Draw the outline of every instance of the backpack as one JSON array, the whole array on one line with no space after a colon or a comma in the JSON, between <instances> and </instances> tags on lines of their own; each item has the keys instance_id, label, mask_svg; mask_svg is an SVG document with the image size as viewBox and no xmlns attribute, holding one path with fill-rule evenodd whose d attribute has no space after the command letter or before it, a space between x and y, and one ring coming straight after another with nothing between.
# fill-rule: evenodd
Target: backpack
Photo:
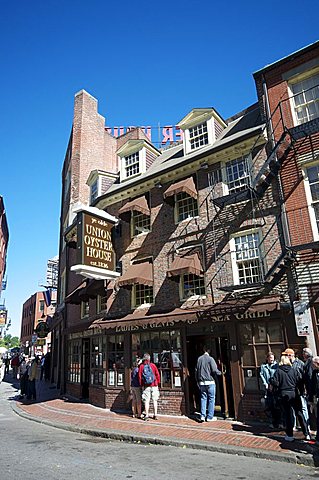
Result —
<instances>
[{"instance_id":1,"label":"backpack","mask_svg":"<svg viewBox=\"0 0 319 480\"><path fill-rule=\"evenodd\" d=\"M145 385L149 385L153 383L155 379L154 373L149 363L145 363L147 364L144 364L144 368L142 374L142 378L143 382Z\"/></svg>"}]
</instances>

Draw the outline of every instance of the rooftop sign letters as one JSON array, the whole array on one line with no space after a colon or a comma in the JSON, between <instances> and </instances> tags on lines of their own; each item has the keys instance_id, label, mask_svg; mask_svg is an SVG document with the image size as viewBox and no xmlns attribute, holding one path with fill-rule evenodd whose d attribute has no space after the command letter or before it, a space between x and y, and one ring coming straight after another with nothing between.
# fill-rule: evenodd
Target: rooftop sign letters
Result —
<instances>
[{"instance_id":1,"label":"rooftop sign letters","mask_svg":"<svg viewBox=\"0 0 319 480\"><path fill-rule=\"evenodd\" d=\"M157 126L159 127L144 126L138 127L143 130L145 134L153 144L157 144L160 148L183 140L183 131L178 126L172 125L165 126ZM132 126L120 126L118 127L106 127L106 130L112 135L116 137L120 136L128 132L137 127Z\"/></svg>"}]
</instances>

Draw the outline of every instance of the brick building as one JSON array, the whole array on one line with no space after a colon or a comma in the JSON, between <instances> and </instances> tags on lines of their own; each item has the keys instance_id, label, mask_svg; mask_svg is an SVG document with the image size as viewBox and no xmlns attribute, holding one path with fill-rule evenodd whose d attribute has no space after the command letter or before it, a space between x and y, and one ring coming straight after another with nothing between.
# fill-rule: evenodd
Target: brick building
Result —
<instances>
[{"instance_id":1,"label":"brick building","mask_svg":"<svg viewBox=\"0 0 319 480\"><path fill-rule=\"evenodd\" d=\"M6 269L6 261L7 251L9 239L9 233L6 215L3 198L4 197L0 196L0 295L1 297L2 284L4 277Z\"/></svg>"},{"instance_id":2,"label":"brick building","mask_svg":"<svg viewBox=\"0 0 319 480\"><path fill-rule=\"evenodd\" d=\"M51 305L47 306L45 301L43 292L39 291L30 296L23 305L22 312L20 339L21 346L26 354L33 355L37 354L38 355L46 354L51 348L51 332L45 337L33 341L33 337L36 333L37 328L40 324L45 323L54 315L56 306L56 292L52 292Z\"/></svg>"},{"instance_id":3,"label":"brick building","mask_svg":"<svg viewBox=\"0 0 319 480\"><path fill-rule=\"evenodd\" d=\"M73 127L62 173L63 190L62 194L58 307L53 330L54 379L68 393L106 408L126 409L131 365L135 358L148 351L160 370L161 388L160 413L191 415L198 410L198 393L194 375L195 364L204 344L209 346L223 373L217 389L216 414L246 419L257 414L260 407L259 367L270 349L279 357L285 346L294 346L299 352L307 343L314 347L318 337L314 316L307 334L298 335L299 324L306 324L307 315L304 311L298 325L294 314L307 290L315 291L315 283L310 289L297 285L305 269L301 267L299 256L310 272L315 271L315 237L296 235L304 247L292 248L296 243L288 242L288 234L301 227L298 216L290 217L288 187L292 177L289 170L296 154L291 140L293 125L285 124L281 131L275 129L274 119L278 110L276 98L282 68L289 72L289 62L295 58L295 54L255 74L259 102L225 121L214 108L195 108L177 124L184 134L182 142L162 151L154 147L140 128L115 139L105 128L103 119L97 112L97 101L83 91L76 95ZM85 214L113 223L112 242L115 253L114 275L101 273L102 268L111 269L102 248L102 232L96 228L94 238L82 236ZM78 254L84 240L89 246L87 250L94 260L91 270L79 263ZM300 69L304 63L302 58L312 50L312 59L318 59L317 43L298 52ZM315 123L306 139L316 138L315 121L307 119L303 124ZM299 192L291 205L303 208ZM311 155L304 143L303 155Z\"/></svg>"}]
</instances>

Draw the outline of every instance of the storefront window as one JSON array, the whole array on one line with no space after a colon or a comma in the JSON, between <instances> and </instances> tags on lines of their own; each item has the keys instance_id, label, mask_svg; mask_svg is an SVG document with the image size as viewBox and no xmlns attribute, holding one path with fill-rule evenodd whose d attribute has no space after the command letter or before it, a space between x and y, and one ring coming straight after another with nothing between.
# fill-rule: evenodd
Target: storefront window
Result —
<instances>
[{"instance_id":1,"label":"storefront window","mask_svg":"<svg viewBox=\"0 0 319 480\"><path fill-rule=\"evenodd\" d=\"M173 331L151 332L143 332L132 335L132 361L142 357L145 352L150 353L151 357L151 361L155 363L159 370L161 378L161 388L182 388L182 379L183 367L182 360L180 330L175 330Z\"/></svg>"},{"instance_id":2,"label":"storefront window","mask_svg":"<svg viewBox=\"0 0 319 480\"><path fill-rule=\"evenodd\" d=\"M80 368L81 344L81 340L73 340L68 342L68 349L67 372L67 381L74 383L80 383Z\"/></svg>"},{"instance_id":3,"label":"storefront window","mask_svg":"<svg viewBox=\"0 0 319 480\"><path fill-rule=\"evenodd\" d=\"M244 323L240 325L240 333L242 352L241 357L244 377L245 389L247 391L253 391L260 390L261 384L259 373L261 364L265 362L266 355L270 351L274 352L277 362L279 359L284 347L282 328L281 322L253 322L251 323Z\"/></svg>"},{"instance_id":4,"label":"storefront window","mask_svg":"<svg viewBox=\"0 0 319 480\"><path fill-rule=\"evenodd\" d=\"M107 338L108 379L108 386L113 387L120 387L124 386L124 335L108 335Z\"/></svg>"},{"instance_id":5,"label":"storefront window","mask_svg":"<svg viewBox=\"0 0 319 480\"><path fill-rule=\"evenodd\" d=\"M91 385L99 385L106 386L106 374L107 370L106 357L106 336L99 336L91 339L91 368L90 372L91 378Z\"/></svg>"}]
</instances>

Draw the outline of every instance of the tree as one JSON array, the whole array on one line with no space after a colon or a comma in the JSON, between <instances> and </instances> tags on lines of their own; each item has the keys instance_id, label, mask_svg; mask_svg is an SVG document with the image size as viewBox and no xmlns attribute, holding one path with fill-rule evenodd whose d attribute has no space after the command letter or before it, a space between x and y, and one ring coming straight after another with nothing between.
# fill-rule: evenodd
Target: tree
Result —
<instances>
[{"instance_id":1,"label":"tree","mask_svg":"<svg viewBox=\"0 0 319 480\"><path fill-rule=\"evenodd\" d=\"M8 349L15 347L17 347L21 344L20 343L19 337L13 337L9 334L7 335L5 335L0 341L0 346L6 347Z\"/></svg>"}]
</instances>

